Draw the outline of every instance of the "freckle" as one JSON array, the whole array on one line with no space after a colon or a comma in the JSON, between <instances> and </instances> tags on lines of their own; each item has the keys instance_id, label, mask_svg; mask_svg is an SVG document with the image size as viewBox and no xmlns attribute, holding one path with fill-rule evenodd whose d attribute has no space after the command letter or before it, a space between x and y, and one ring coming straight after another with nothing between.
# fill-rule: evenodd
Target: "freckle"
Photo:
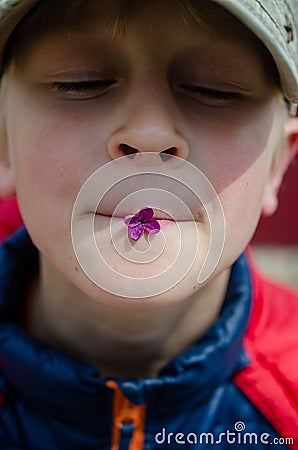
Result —
<instances>
[{"instance_id":1,"label":"freckle","mask_svg":"<svg viewBox=\"0 0 298 450\"><path fill-rule=\"evenodd\" d=\"M75 267L75 271L77 272L78 271L78 267L76 265Z\"/></svg>"}]
</instances>

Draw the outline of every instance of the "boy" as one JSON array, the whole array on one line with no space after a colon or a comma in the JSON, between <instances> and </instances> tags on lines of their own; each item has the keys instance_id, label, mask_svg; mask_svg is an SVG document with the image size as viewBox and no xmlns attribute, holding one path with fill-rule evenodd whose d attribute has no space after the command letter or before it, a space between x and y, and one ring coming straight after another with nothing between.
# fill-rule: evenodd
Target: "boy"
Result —
<instances>
[{"instance_id":1,"label":"boy","mask_svg":"<svg viewBox=\"0 0 298 450\"><path fill-rule=\"evenodd\" d=\"M284 173L298 148L298 123L293 114L298 97L296 0L162 1L60 1L1 1L1 99L0 196L8 197L16 193L26 228L10 238L1 246L1 345L0 362L2 402L0 421L0 449L108 449L207 448L211 445L257 448L272 444L277 448L298 448L298 378L296 366L298 298L292 291L267 282L254 270L244 249L252 236L261 213L271 215L277 207L277 194Z\"/></svg>"}]
</instances>

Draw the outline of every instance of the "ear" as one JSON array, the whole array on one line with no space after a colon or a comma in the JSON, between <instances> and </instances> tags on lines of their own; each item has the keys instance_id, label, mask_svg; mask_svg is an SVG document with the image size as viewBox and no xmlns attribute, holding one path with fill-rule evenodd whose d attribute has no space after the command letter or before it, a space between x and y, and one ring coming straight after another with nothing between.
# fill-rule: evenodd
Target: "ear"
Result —
<instances>
[{"instance_id":1,"label":"ear","mask_svg":"<svg viewBox=\"0 0 298 450\"><path fill-rule=\"evenodd\" d=\"M277 150L279 153L277 157L273 159L268 182L265 191L262 211L262 215L266 217L271 216L276 210L278 206L278 192L285 174L289 166L297 154L298 148L298 117L287 118L285 126L285 139L282 148Z\"/></svg>"},{"instance_id":2,"label":"ear","mask_svg":"<svg viewBox=\"0 0 298 450\"><path fill-rule=\"evenodd\" d=\"M4 117L0 117L0 198L9 198L15 196L15 188L14 171L10 159L6 130Z\"/></svg>"}]
</instances>

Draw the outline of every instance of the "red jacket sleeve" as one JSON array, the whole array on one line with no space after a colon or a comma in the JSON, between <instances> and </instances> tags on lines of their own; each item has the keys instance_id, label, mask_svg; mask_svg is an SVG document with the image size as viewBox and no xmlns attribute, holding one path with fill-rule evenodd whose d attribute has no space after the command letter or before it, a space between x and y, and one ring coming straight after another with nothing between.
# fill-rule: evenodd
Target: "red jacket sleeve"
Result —
<instances>
[{"instance_id":1,"label":"red jacket sleeve","mask_svg":"<svg viewBox=\"0 0 298 450\"><path fill-rule=\"evenodd\" d=\"M22 218L15 198L7 200L0 199L0 241L4 240L6 237L22 225Z\"/></svg>"},{"instance_id":2,"label":"red jacket sleeve","mask_svg":"<svg viewBox=\"0 0 298 450\"><path fill-rule=\"evenodd\" d=\"M294 444L288 446L292 449L298 450L298 371L297 367L298 345L298 293L277 283L266 280L254 267L252 271L253 287L253 308L249 326L243 343L250 360L250 364L236 375L234 380L237 386L242 390L267 418L283 438L294 438Z\"/></svg>"}]
</instances>

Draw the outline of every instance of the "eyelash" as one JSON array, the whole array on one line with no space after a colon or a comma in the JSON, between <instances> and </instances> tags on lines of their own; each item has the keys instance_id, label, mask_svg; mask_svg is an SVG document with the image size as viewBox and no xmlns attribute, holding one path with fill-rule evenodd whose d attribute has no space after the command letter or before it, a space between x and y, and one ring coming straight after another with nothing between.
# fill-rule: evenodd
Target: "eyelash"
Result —
<instances>
[{"instance_id":1,"label":"eyelash","mask_svg":"<svg viewBox=\"0 0 298 450\"><path fill-rule=\"evenodd\" d=\"M182 89L191 95L196 95L209 100L214 101L222 102L226 102L239 99L242 95L240 93L231 91L220 90L193 85L188 85L182 84L184 85L179 85L179 88Z\"/></svg>"},{"instance_id":2,"label":"eyelash","mask_svg":"<svg viewBox=\"0 0 298 450\"><path fill-rule=\"evenodd\" d=\"M52 83L52 88L58 93L69 93L78 94L86 92L94 92L99 91L103 94L107 90L114 84L115 84L114 80L106 79L108 80L98 80L76 81L56 82Z\"/></svg>"}]
</instances>

